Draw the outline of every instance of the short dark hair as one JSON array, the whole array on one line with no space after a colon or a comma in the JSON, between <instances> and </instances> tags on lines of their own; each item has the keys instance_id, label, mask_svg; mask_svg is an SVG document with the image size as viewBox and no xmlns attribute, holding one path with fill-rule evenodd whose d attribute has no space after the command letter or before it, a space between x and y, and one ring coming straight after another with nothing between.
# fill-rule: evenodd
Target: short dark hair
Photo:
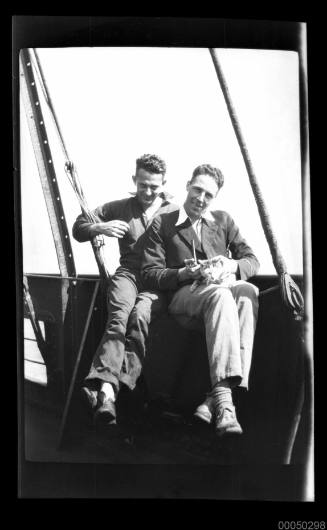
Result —
<instances>
[{"instance_id":1,"label":"short dark hair","mask_svg":"<svg viewBox=\"0 0 327 530\"><path fill-rule=\"evenodd\" d=\"M148 154L144 154L136 160L136 171L139 169L143 169L151 173L160 174L165 175L166 171L166 165L164 161L159 156L155 155Z\"/></svg>"},{"instance_id":2,"label":"short dark hair","mask_svg":"<svg viewBox=\"0 0 327 530\"><path fill-rule=\"evenodd\" d=\"M216 168L209 164L203 164L198 166L194 169L190 183L192 183L197 176L202 175L208 175L212 177L215 181L218 187L218 191L223 185L224 183L224 178L223 174L220 169Z\"/></svg>"}]
</instances>

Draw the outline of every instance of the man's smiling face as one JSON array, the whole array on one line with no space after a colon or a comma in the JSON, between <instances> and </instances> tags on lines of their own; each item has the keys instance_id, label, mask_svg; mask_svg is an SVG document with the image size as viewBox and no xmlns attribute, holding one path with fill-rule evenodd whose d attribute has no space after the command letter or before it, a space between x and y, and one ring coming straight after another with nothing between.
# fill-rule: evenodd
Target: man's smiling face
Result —
<instances>
[{"instance_id":1,"label":"man's smiling face","mask_svg":"<svg viewBox=\"0 0 327 530\"><path fill-rule=\"evenodd\" d=\"M142 168L141 168L136 171L136 174L133 178L134 183L136 186L136 195L138 200L144 209L146 209L150 207L156 198L161 192L164 184L165 183L163 175L160 173L151 173Z\"/></svg>"},{"instance_id":2,"label":"man's smiling face","mask_svg":"<svg viewBox=\"0 0 327 530\"><path fill-rule=\"evenodd\" d=\"M207 174L202 174L195 177L193 181L187 183L187 196L184 205L185 211L192 221L202 216L218 193L218 186L214 178Z\"/></svg>"}]
</instances>

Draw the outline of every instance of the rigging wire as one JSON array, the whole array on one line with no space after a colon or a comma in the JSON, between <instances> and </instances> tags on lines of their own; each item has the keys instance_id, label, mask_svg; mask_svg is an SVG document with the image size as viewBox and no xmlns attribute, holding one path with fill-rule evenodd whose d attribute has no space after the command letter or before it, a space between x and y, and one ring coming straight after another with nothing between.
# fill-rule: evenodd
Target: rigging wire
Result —
<instances>
[{"instance_id":1,"label":"rigging wire","mask_svg":"<svg viewBox=\"0 0 327 530\"><path fill-rule=\"evenodd\" d=\"M30 53L31 61L43 94L45 101L48 106L59 140L60 145L64 155L65 161L65 172L78 200L83 214L89 223L95 223L99 221L98 217L92 212L88 206L80 181L75 165L70 159L68 152L58 120L52 101L37 51L33 48L33 54ZM97 263L101 274L104 278L109 279L110 275L106 266L103 253L104 239L102 235L96 235L91 241Z\"/></svg>"}]
</instances>

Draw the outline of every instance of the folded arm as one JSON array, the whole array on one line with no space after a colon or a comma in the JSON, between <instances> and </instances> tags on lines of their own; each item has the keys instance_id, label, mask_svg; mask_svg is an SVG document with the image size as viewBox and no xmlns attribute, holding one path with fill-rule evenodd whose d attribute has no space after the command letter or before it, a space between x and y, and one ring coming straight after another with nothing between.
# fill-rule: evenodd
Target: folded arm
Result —
<instances>
[{"instance_id":1,"label":"folded arm","mask_svg":"<svg viewBox=\"0 0 327 530\"><path fill-rule=\"evenodd\" d=\"M106 203L92 211L98 222L92 223L87 220L83 214L78 216L73 226L72 232L75 239L80 242L85 242L96 236L101 234L110 237L122 238L129 231L129 225L124 221L115 218L115 213L110 203Z\"/></svg>"}]
</instances>

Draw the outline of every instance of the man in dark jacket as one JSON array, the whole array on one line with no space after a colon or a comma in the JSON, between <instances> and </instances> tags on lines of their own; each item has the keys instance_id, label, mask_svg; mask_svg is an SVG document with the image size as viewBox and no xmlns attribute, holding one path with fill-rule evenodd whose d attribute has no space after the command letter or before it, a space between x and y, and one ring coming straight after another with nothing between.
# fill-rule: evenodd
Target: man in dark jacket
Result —
<instances>
[{"instance_id":1,"label":"man in dark jacket","mask_svg":"<svg viewBox=\"0 0 327 530\"><path fill-rule=\"evenodd\" d=\"M169 293L169 311L182 325L192 328L204 324L212 389L206 401L197 408L194 415L207 422L214 421L216 433L220 436L229 433L242 433L242 429L237 419L232 397L232 388L239 385L247 388L258 309L258 289L246 280L258 272L259 263L253 252L241 235L238 228L229 214L223 211L208 212L209 205L216 196L224 181L221 171L208 164L197 167L194 171L191 179L187 184L187 196L183 207L176 211L163 213L155 218L146 236L141 270L144 285L148 288Z\"/></svg>"},{"instance_id":2,"label":"man in dark jacket","mask_svg":"<svg viewBox=\"0 0 327 530\"><path fill-rule=\"evenodd\" d=\"M81 390L82 396L89 408L93 411L96 422L106 425L116 425L116 411L115 402L122 383L133 390L142 369L142 364L145 354L145 342L150 321L166 308L165 297L162 293L149 290L145 291L140 276L140 265L145 233L153 219L154 215L171 211L178 207L169 202L164 190L166 167L165 162L156 155L144 155L136 160L136 170L133 181L136 186L136 194L132 197L107 203L97 208L94 212L100 222L91 224L81 214L76 220L73 227L73 236L80 242L88 241L97 234L118 238L120 253L120 266L110 280L108 290L108 319L103 337L95 353L90 371Z\"/></svg>"}]
</instances>

